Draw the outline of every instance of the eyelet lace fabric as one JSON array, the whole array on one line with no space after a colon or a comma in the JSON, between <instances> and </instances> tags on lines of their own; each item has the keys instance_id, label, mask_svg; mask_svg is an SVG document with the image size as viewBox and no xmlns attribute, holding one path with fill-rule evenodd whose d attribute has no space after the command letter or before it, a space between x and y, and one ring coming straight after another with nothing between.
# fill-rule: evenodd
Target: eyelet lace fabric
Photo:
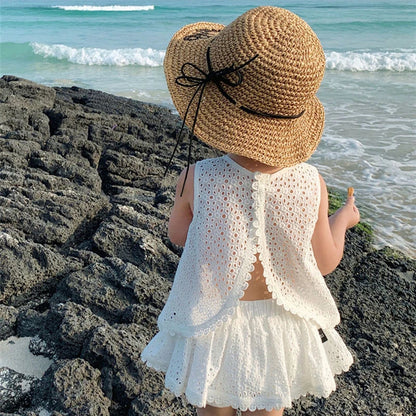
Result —
<instances>
[{"instance_id":1,"label":"eyelet lace fabric","mask_svg":"<svg viewBox=\"0 0 416 416\"><path fill-rule=\"evenodd\" d=\"M264 409L268 410L291 407L292 401L308 393L321 397L326 397L336 388L334 375L347 370L354 361L351 354L335 329L325 330L326 341L322 342L317 326L310 320L305 320L277 305L273 299L258 301L239 301L231 319L217 326L215 330L197 337L184 337L180 335L172 335L165 331L160 331L151 341L142 353L142 358L148 366L166 372L165 385L177 396L184 394L190 403L199 407L204 407L208 404L217 407L231 406L236 409L249 410Z\"/></svg>"},{"instance_id":2,"label":"eyelet lace fabric","mask_svg":"<svg viewBox=\"0 0 416 416\"><path fill-rule=\"evenodd\" d=\"M334 301L316 264L311 245L311 239L317 219L320 199L320 184L318 172L314 167L304 163L270 174L248 171L227 156L198 162L195 169L194 182L194 216L188 232L186 243L167 302L158 319L159 331L142 352L141 358L149 366L166 373L165 384L177 397L184 394L190 403L200 407L208 404L218 407L231 406L242 411L261 409L269 410L290 407L293 400L308 393L326 398L335 388L334 375L347 370L354 360L335 328L339 321L339 314ZM240 301L248 285L257 257L261 261L267 286L272 295L272 299L258 301ZM327 340L323 343L318 329L323 329Z\"/></svg>"},{"instance_id":3,"label":"eyelet lace fabric","mask_svg":"<svg viewBox=\"0 0 416 416\"><path fill-rule=\"evenodd\" d=\"M334 328L339 322L339 314L334 301L316 264L311 244L311 239L317 219L320 199L320 182L317 170L310 165L303 163L269 174L248 171L226 156L206 160L196 163L194 181L194 216L189 228L186 242L168 300L158 320L159 328L170 333L190 337L205 335L229 320L234 314L238 300L242 297L251 277L257 253L263 266L266 283L276 304L302 318L314 320L321 328Z\"/></svg>"}]
</instances>

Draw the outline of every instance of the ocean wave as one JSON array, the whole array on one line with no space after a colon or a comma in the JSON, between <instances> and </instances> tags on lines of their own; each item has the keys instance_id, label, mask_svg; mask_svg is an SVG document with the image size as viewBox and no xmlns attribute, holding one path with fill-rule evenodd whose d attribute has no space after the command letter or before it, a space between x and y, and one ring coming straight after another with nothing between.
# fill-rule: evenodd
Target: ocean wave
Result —
<instances>
[{"instance_id":1,"label":"ocean wave","mask_svg":"<svg viewBox=\"0 0 416 416\"><path fill-rule=\"evenodd\" d=\"M96 65L119 66L135 65L157 67L163 65L163 61L165 54L165 50L157 50L150 48L145 49L139 48L106 49L96 48L75 48L60 44L45 44L33 42L30 45L34 53L45 58L53 58L83 65ZM326 51L326 68L330 70L357 72L373 72L380 71L403 72L412 72L416 71L416 51L412 50L402 50L400 51L388 51L378 52L356 51L339 52L333 51Z\"/></svg>"},{"instance_id":2,"label":"ocean wave","mask_svg":"<svg viewBox=\"0 0 416 416\"><path fill-rule=\"evenodd\" d=\"M56 8L68 11L109 11L114 12L139 11L143 11L154 10L154 5L140 6L123 6L119 5L101 6L80 5L72 6L51 6L52 8Z\"/></svg>"},{"instance_id":3,"label":"ocean wave","mask_svg":"<svg viewBox=\"0 0 416 416\"><path fill-rule=\"evenodd\" d=\"M356 51L338 52L332 51L326 53L326 68L332 70L358 72L363 71L373 72L380 71L391 71L395 72L416 71L416 51L390 51L378 52Z\"/></svg>"},{"instance_id":4,"label":"ocean wave","mask_svg":"<svg viewBox=\"0 0 416 416\"><path fill-rule=\"evenodd\" d=\"M163 60L165 55L165 51L150 49L135 48L115 49L110 50L97 48L74 48L61 44L53 44L51 45L33 42L29 44L35 54L48 58L54 58L60 60L65 60L69 62L84 65L126 66L132 65L158 67L163 65Z\"/></svg>"}]
</instances>

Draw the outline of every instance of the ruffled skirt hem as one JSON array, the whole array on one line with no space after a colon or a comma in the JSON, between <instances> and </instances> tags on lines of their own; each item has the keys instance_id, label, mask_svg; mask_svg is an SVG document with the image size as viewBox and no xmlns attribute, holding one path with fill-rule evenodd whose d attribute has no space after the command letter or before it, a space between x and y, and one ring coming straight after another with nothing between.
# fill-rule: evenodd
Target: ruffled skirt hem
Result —
<instances>
[{"instance_id":1,"label":"ruffled skirt hem","mask_svg":"<svg viewBox=\"0 0 416 416\"><path fill-rule=\"evenodd\" d=\"M334 376L348 370L353 361L352 355L335 329L324 329L324 339L315 324L290 313L276 303L273 299L257 301L240 301L233 317L210 333L202 336L188 338L159 331L142 352L141 358L150 367L166 373L165 386L178 397L184 394L188 402L198 407L209 405L217 407L232 407L243 411L261 409L269 410L292 407L292 401L308 393L320 397L327 397L336 388Z\"/></svg>"}]
</instances>

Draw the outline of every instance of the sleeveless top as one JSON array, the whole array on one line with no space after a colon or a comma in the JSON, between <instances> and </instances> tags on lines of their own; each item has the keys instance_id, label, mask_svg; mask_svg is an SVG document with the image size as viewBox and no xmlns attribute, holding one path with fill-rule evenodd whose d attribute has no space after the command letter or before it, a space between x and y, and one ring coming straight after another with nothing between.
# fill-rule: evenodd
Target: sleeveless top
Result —
<instances>
[{"instance_id":1,"label":"sleeveless top","mask_svg":"<svg viewBox=\"0 0 416 416\"><path fill-rule=\"evenodd\" d=\"M194 187L194 215L189 228L185 245L168 299L158 319L158 329L188 337L206 334L231 317L250 280L257 254L263 266L266 284L276 302L287 310L303 318L312 320L321 328L331 328L338 324L340 319L336 305L317 266L314 256L311 241L318 215L320 200L320 183L318 171L311 165L304 163L289 167L272 174L252 172L239 165L228 156L199 161L195 166Z\"/></svg>"}]
</instances>

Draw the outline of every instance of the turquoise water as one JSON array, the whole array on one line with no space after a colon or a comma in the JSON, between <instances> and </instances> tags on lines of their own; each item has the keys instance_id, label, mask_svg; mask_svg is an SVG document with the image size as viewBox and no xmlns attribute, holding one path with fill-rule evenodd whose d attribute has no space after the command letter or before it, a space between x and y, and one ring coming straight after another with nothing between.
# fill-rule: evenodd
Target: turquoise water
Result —
<instances>
[{"instance_id":1,"label":"turquoise water","mask_svg":"<svg viewBox=\"0 0 416 416\"><path fill-rule=\"evenodd\" d=\"M48 85L73 86L98 89L115 94L173 107L164 80L162 63L167 43L174 32L187 23L198 21L211 21L227 24L249 8L261 5L274 5L289 9L304 18L320 37L327 59L327 70L319 95L326 108L326 127L322 142L312 160L320 169L328 184L342 191L352 185L356 188L357 204L362 206L363 218L375 227L378 245L389 244L415 255L416 197L415 127L416 19L416 3L412 1L349 1L345 0L299 1L198 1L76 0L3 0L1 6L0 73L17 75Z\"/></svg>"}]
</instances>

